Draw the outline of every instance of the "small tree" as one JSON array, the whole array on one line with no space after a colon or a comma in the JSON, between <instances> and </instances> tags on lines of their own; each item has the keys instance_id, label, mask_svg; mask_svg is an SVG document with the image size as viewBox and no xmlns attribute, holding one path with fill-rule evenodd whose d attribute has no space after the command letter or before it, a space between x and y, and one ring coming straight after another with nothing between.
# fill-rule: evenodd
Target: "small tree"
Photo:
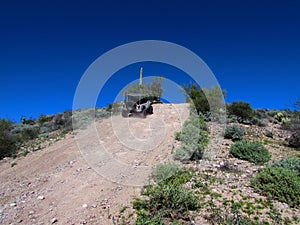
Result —
<instances>
[{"instance_id":1,"label":"small tree","mask_svg":"<svg viewBox=\"0 0 300 225\"><path fill-rule=\"evenodd\" d=\"M235 102L231 103L233 104L228 105L227 110L229 114L229 115L233 115L238 117L241 121L239 122L251 121L253 118L255 114L255 112L252 108L250 104L242 101L239 101Z\"/></svg>"},{"instance_id":2,"label":"small tree","mask_svg":"<svg viewBox=\"0 0 300 225\"><path fill-rule=\"evenodd\" d=\"M183 85L183 89L185 92L186 96L186 100L187 102L191 102L193 103L198 114L200 113L205 114L209 112L215 113L219 113L222 108L225 112L225 108L224 97L226 93L226 91L225 90L221 90L219 86L211 87L210 89L198 87L194 82L192 85Z\"/></svg>"}]
</instances>

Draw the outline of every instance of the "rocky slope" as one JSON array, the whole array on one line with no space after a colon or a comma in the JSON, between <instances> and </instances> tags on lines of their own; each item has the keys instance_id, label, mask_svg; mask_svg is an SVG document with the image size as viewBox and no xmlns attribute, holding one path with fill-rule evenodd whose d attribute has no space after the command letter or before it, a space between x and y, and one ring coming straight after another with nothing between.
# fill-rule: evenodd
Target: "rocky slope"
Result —
<instances>
[{"instance_id":1,"label":"rocky slope","mask_svg":"<svg viewBox=\"0 0 300 225\"><path fill-rule=\"evenodd\" d=\"M174 133L180 130L184 121L189 117L188 104L159 104L154 106L154 115L149 115L146 119L136 118L123 118L119 116L114 116L97 122L86 129L67 134L62 140L52 143L50 147L29 154L25 157L21 156L14 160L6 159L0 161L0 224L115 224L125 206L130 206L133 198L140 196L142 185L150 183L149 176L157 163L169 161L174 150L180 143L174 140ZM262 167L246 161L236 159L229 154L230 147L233 142L224 138L223 134L225 127L215 122L209 122L209 129L210 141L203 160L185 165L198 171L209 180L211 193L215 193L214 204L219 205L226 201L243 201L249 205L264 201L265 197L254 192L250 185L250 177ZM285 146L284 141L291 133L281 130L279 125L270 124L266 127L249 126L243 125L247 132L247 139L257 140L263 143L272 154L272 161L292 155L299 155L299 152ZM300 215L300 209L291 208L286 204L275 201L275 206L284 218L294 218ZM208 209L203 207L193 224L209 224L205 219ZM266 130L271 130L274 135L274 139L265 136ZM129 220L128 224L133 224L135 217L134 214ZM12 162L16 163L15 167L10 167ZM264 217L263 210L260 216Z\"/></svg>"}]
</instances>

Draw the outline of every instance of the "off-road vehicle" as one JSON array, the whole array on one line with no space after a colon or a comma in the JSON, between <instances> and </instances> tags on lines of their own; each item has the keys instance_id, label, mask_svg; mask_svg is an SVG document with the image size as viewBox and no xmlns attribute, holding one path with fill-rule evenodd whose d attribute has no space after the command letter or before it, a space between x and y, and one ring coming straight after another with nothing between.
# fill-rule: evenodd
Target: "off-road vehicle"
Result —
<instances>
[{"instance_id":1,"label":"off-road vehicle","mask_svg":"<svg viewBox=\"0 0 300 225\"><path fill-rule=\"evenodd\" d=\"M125 117L131 116L135 114L140 115L143 117L146 117L148 113L149 114L153 114L153 109L152 104L160 101L158 97L149 96L144 94L140 94L133 93L129 94L125 94L124 104L123 105L122 112L122 116Z\"/></svg>"}]
</instances>

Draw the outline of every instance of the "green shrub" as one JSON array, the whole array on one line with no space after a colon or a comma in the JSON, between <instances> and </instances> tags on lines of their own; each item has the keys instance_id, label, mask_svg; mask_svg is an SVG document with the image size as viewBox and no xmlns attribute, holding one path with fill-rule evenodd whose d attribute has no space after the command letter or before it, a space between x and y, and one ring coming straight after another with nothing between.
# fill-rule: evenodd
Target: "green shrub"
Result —
<instances>
[{"instance_id":1,"label":"green shrub","mask_svg":"<svg viewBox=\"0 0 300 225\"><path fill-rule=\"evenodd\" d=\"M133 207L136 211L137 217L135 224L170 224L166 221L189 220L189 211L196 210L199 206L197 195L190 189L184 187L184 184L191 180L195 173L194 171L181 167L176 164L168 164L166 165L159 165L156 170L153 177L158 181L158 184L153 186L146 186L145 191L141 194L145 197L144 199L136 198L133 203Z\"/></svg>"},{"instance_id":2,"label":"green shrub","mask_svg":"<svg viewBox=\"0 0 300 225\"><path fill-rule=\"evenodd\" d=\"M260 119L256 117L253 117L251 121L251 124L256 125L260 127L266 127L268 125L266 119Z\"/></svg>"},{"instance_id":3,"label":"green shrub","mask_svg":"<svg viewBox=\"0 0 300 225\"><path fill-rule=\"evenodd\" d=\"M21 118L22 124L33 125L35 124L35 120L31 117L28 119L27 120L25 116L24 116Z\"/></svg>"},{"instance_id":4,"label":"green shrub","mask_svg":"<svg viewBox=\"0 0 300 225\"><path fill-rule=\"evenodd\" d=\"M136 222L135 220L135 225L165 225L165 224L162 218L158 215L157 215L153 217L152 218L148 216L147 212L139 212L138 215Z\"/></svg>"},{"instance_id":5,"label":"green shrub","mask_svg":"<svg viewBox=\"0 0 300 225\"><path fill-rule=\"evenodd\" d=\"M176 132L175 135L175 140L180 141L181 136L181 132L179 131L180 132Z\"/></svg>"},{"instance_id":6,"label":"green shrub","mask_svg":"<svg viewBox=\"0 0 300 225\"><path fill-rule=\"evenodd\" d=\"M156 183L163 181L182 170L181 166L175 163L171 163L169 164L158 164L155 171L152 176L155 182L158 182Z\"/></svg>"},{"instance_id":7,"label":"green shrub","mask_svg":"<svg viewBox=\"0 0 300 225\"><path fill-rule=\"evenodd\" d=\"M192 126L187 126L181 136L182 146L175 150L173 158L174 157L175 160L179 160L183 162L185 161L192 160L198 160L202 159L204 152L206 145L207 147L208 139L208 135L205 131L192 128Z\"/></svg>"},{"instance_id":8,"label":"green shrub","mask_svg":"<svg viewBox=\"0 0 300 225\"><path fill-rule=\"evenodd\" d=\"M1 119L0 122L0 159L2 159L5 157L11 157L16 154L17 147L16 144L16 136L11 133L12 127L12 122L9 120Z\"/></svg>"},{"instance_id":9,"label":"green shrub","mask_svg":"<svg viewBox=\"0 0 300 225\"><path fill-rule=\"evenodd\" d=\"M98 118L105 118L111 115L109 111L109 109L101 108L96 108L95 111L95 117Z\"/></svg>"},{"instance_id":10,"label":"green shrub","mask_svg":"<svg viewBox=\"0 0 300 225\"><path fill-rule=\"evenodd\" d=\"M53 116L41 115L40 115L38 119L38 123L40 124L44 124L46 122L50 122L53 118Z\"/></svg>"},{"instance_id":11,"label":"green shrub","mask_svg":"<svg viewBox=\"0 0 300 225\"><path fill-rule=\"evenodd\" d=\"M39 128L37 127L32 126L32 127L27 128L23 130L22 129L21 136L21 142L22 142L34 139L38 137L39 133Z\"/></svg>"},{"instance_id":12,"label":"green shrub","mask_svg":"<svg viewBox=\"0 0 300 225\"><path fill-rule=\"evenodd\" d=\"M300 131L294 133L291 135L292 136L288 138L288 145L291 147L296 148L300 148Z\"/></svg>"},{"instance_id":13,"label":"green shrub","mask_svg":"<svg viewBox=\"0 0 300 225\"><path fill-rule=\"evenodd\" d=\"M274 135L272 131L268 130L267 130L265 134L267 136L265 137L274 138Z\"/></svg>"},{"instance_id":14,"label":"green shrub","mask_svg":"<svg viewBox=\"0 0 300 225\"><path fill-rule=\"evenodd\" d=\"M193 115L191 115L187 121L186 120L181 131L176 133L175 136L176 139L182 142L180 148L176 149L173 156L175 160L185 161L202 159L204 152L204 150L208 143L208 132L207 134L208 127L205 121L204 120L203 116Z\"/></svg>"},{"instance_id":15,"label":"green shrub","mask_svg":"<svg viewBox=\"0 0 300 225\"><path fill-rule=\"evenodd\" d=\"M237 125L234 125L226 127L225 134L224 133L224 138L228 139L232 139L233 141L237 141L242 140L245 134L245 132L244 128L241 127Z\"/></svg>"},{"instance_id":16,"label":"green shrub","mask_svg":"<svg viewBox=\"0 0 300 225\"><path fill-rule=\"evenodd\" d=\"M291 158L286 158L273 162L272 167L280 167L284 168L298 171L300 174L300 158L294 157L289 157Z\"/></svg>"},{"instance_id":17,"label":"green shrub","mask_svg":"<svg viewBox=\"0 0 300 225\"><path fill-rule=\"evenodd\" d=\"M251 121L255 114L255 112L252 108L250 104L242 101L238 101L236 102L231 103L233 104L228 105L227 109L229 114L229 115L233 115L238 117L239 118L239 122L246 123L251 123Z\"/></svg>"},{"instance_id":18,"label":"green shrub","mask_svg":"<svg viewBox=\"0 0 300 225\"><path fill-rule=\"evenodd\" d=\"M300 132L300 117L295 111L294 114L290 119L288 122L284 123L281 124L283 125L281 125L283 129L292 131L296 132L296 131Z\"/></svg>"},{"instance_id":19,"label":"green shrub","mask_svg":"<svg viewBox=\"0 0 300 225\"><path fill-rule=\"evenodd\" d=\"M234 157L252 162L256 164L261 164L265 163L269 161L271 157L271 155L267 149L259 142L245 141L236 141L231 147L230 152Z\"/></svg>"},{"instance_id":20,"label":"green shrub","mask_svg":"<svg viewBox=\"0 0 300 225\"><path fill-rule=\"evenodd\" d=\"M251 180L251 184L255 190L267 196L267 197L275 199L288 204L292 207L299 207L300 203L300 179L297 171L288 169L281 167L267 167L255 175Z\"/></svg>"},{"instance_id":21,"label":"green shrub","mask_svg":"<svg viewBox=\"0 0 300 225\"><path fill-rule=\"evenodd\" d=\"M209 116L205 118L210 119L213 119L214 117L218 117L222 110L225 111L224 95L225 96L226 95L226 91L221 89L219 86L215 86L210 88L210 89L198 87L196 83L189 85L184 85L183 88L184 92L185 90L186 97L186 101L191 103L192 107L194 107L197 112L197 114L201 113L206 116Z\"/></svg>"},{"instance_id":22,"label":"green shrub","mask_svg":"<svg viewBox=\"0 0 300 225\"><path fill-rule=\"evenodd\" d=\"M172 220L177 218L183 219L187 219L189 214L189 210L195 210L199 207L197 197L192 191L185 188L181 186L173 185L167 185L163 184L161 185L148 187L146 192L143 194L149 198L146 200L136 199L133 203L133 207L137 212L137 221L143 221L147 218L154 218L158 216ZM161 217L159 221L162 221Z\"/></svg>"}]
</instances>

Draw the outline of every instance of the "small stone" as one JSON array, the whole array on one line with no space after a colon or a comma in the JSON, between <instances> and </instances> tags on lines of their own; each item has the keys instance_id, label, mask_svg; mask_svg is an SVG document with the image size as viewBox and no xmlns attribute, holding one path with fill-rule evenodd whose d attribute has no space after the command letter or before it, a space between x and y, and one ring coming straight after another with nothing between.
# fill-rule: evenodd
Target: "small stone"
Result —
<instances>
[{"instance_id":1,"label":"small stone","mask_svg":"<svg viewBox=\"0 0 300 225\"><path fill-rule=\"evenodd\" d=\"M30 215L34 214L34 211L29 211L29 215Z\"/></svg>"},{"instance_id":2,"label":"small stone","mask_svg":"<svg viewBox=\"0 0 300 225\"><path fill-rule=\"evenodd\" d=\"M83 208L87 208L89 206L87 204L83 204L82 206Z\"/></svg>"},{"instance_id":3,"label":"small stone","mask_svg":"<svg viewBox=\"0 0 300 225\"><path fill-rule=\"evenodd\" d=\"M38 196L37 199L40 200L44 200L46 198L43 196Z\"/></svg>"},{"instance_id":4,"label":"small stone","mask_svg":"<svg viewBox=\"0 0 300 225\"><path fill-rule=\"evenodd\" d=\"M11 205L9 206L14 207L18 205L14 202L9 204Z\"/></svg>"},{"instance_id":5,"label":"small stone","mask_svg":"<svg viewBox=\"0 0 300 225\"><path fill-rule=\"evenodd\" d=\"M94 204L93 203L92 208L97 208L97 206L98 205Z\"/></svg>"},{"instance_id":6,"label":"small stone","mask_svg":"<svg viewBox=\"0 0 300 225\"><path fill-rule=\"evenodd\" d=\"M58 221L57 218L52 218L50 222L52 223L50 224L53 224L57 222Z\"/></svg>"}]
</instances>

